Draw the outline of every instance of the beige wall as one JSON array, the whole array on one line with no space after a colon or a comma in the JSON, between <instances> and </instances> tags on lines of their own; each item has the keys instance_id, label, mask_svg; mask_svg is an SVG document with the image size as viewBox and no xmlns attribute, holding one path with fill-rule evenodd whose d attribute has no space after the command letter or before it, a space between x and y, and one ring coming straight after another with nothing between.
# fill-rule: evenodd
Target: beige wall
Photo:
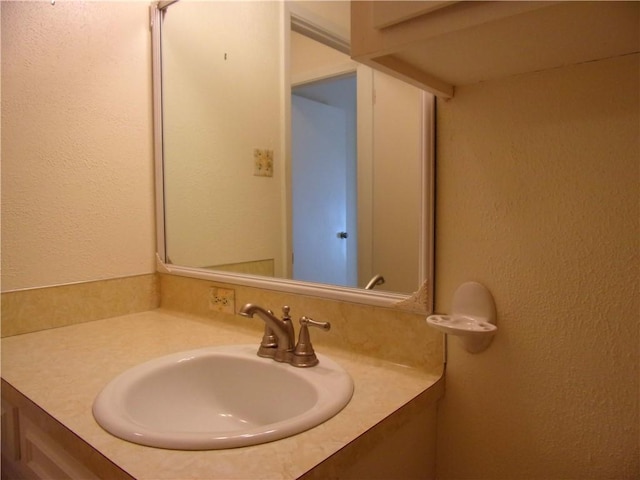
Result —
<instances>
[{"instance_id":1,"label":"beige wall","mask_svg":"<svg viewBox=\"0 0 640 480\"><path fill-rule=\"evenodd\" d=\"M152 148L148 4L141 2L57 2L54 7L48 2L2 2L2 291L148 273L154 272L155 233L154 228Z\"/></svg>"},{"instance_id":2,"label":"beige wall","mask_svg":"<svg viewBox=\"0 0 640 480\"><path fill-rule=\"evenodd\" d=\"M164 136L167 254L173 264L199 267L273 259L276 276L284 274L283 242L286 231L284 204L284 157L282 148L283 67L281 34L282 6L276 2L181 2L169 7L163 24ZM254 152L255 148L272 150L274 157L273 177L254 176Z\"/></svg>"},{"instance_id":3,"label":"beige wall","mask_svg":"<svg viewBox=\"0 0 640 480\"><path fill-rule=\"evenodd\" d=\"M436 311L447 311L456 286L467 280L482 281L494 294L498 310L498 333L488 351L477 355L467 354L454 340L449 343L446 394L439 413L438 471L440 479L556 479L637 478L639 472L639 302L638 297L639 237L639 59L633 55L458 88L453 100L438 104L438 133Z\"/></svg>"},{"instance_id":4,"label":"beige wall","mask_svg":"<svg viewBox=\"0 0 640 480\"><path fill-rule=\"evenodd\" d=\"M456 342L450 342L446 395L439 412L439 478L456 478L494 479L505 478L632 478L638 474L638 237L638 152L638 57L631 56L459 88L453 101L439 103L436 310L447 311L455 287L467 280L480 280L494 292L498 308L498 334L490 348L479 356L465 353ZM4 290L151 272L153 268L153 215L148 14L147 3L59 3L54 8L47 2L2 2L2 273Z\"/></svg>"},{"instance_id":5,"label":"beige wall","mask_svg":"<svg viewBox=\"0 0 640 480\"><path fill-rule=\"evenodd\" d=\"M358 65L356 62L352 61L348 55L327 46L319 42L297 32L291 30L290 39L290 70L291 84L295 85L311 81L315 81L351 70L355 71Z\"/></svg>"}]
</instances>

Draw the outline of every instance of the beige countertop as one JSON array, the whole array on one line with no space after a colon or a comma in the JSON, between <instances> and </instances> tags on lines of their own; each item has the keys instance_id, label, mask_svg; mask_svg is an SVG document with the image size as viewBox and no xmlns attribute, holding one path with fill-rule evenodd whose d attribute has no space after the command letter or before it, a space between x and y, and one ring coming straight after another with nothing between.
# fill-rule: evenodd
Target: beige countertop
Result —
<instances>
[{"instance_id":1,"label":"beige countertop","mask_svg":"<svg viewBox=\"0 0 640 480\"><path fill-rule=\"evenodd\" d=\"M258 344L260 339L255 333L233 328L227 323L161 310L145 312L5 338L2 342L2 378L124 470L137 479L290 479L299 477L367 431L421 393L438 383L439 376L419 370L327 347L316 348L319 352L332 358L348 371L354 380L355 390L352 400L339 414L319 426L294 436L266 444L225 450L197 451L173 451L141 446L117 438L104 431L94 420L91 409L94 398L106 384L123 371L140 363L169 353L222 344ZM440 390L434 388L434 400Z\"/></svg>"}]
</instances>

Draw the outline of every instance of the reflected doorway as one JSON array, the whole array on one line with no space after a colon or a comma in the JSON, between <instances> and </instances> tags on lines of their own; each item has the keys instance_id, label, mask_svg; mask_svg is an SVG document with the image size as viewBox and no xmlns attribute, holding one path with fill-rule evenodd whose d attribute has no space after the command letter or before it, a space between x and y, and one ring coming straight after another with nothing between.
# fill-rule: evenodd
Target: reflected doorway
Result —
<instances>
[{"instance_id":1,"label":"reflected doorway","mask_svg":"<svg viewBox=\"0 0 640 480\"><path fill-rule=\"evenodd\" d=\"M356 115L356 74L352 73L292 88L291 106L292 112L292 181L293 279L356 287L358 282L357 228Z\"/></svg>"}]
</instances>

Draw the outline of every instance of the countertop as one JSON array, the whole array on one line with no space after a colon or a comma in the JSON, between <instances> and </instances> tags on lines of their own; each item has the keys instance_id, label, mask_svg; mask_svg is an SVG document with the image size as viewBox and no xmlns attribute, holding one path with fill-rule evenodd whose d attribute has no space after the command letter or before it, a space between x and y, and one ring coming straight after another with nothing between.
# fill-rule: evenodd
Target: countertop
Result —
<instances>
[{"instance_id":1,"label":"countertop","mask_svg":"<svg viewBox=\"0 0 640 480\"><path fill-rule=\"evenodd\" d=\"M2 378L125 471L137 479L213 479L297 479L420 394L437 384L440 377L423 371L328 347L318 348L319 353L329 356L349 372L354 381L355 389L352 400L339 414L317 427L294 436L266 444L225 450L197 451L174 451L141 446L119 439L107 433L94 420L91 411L93 401L102 388L117 375L131 367L156 357L176 352L209 346L228 344L259 344L260 336L233 327L226 323L159 309L151 311L15 336L2 339ZM440 396L439 389L434 389L434 399Z\"/></svg>"}]
</instances>

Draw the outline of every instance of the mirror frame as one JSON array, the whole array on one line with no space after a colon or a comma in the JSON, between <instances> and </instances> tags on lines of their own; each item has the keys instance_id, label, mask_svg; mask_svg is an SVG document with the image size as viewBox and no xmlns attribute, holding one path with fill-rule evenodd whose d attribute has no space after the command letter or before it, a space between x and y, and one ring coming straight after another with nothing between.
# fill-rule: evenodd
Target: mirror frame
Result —
<instances>
[{"instance_id":1,"label":"mirror frame","mask_svg":"<svg viewBox=\"0 0 640 480\"><path fill-rule=\"evenodd\" d=\"M408 299L411 295L398 293L299 281L288 279L218 271L199 268L179 266L166 263L164 173L161 48L162 18L164 10L179 0L168 0L151 4L150 11L152 58L153 118L157 252L156 256L157 272L234 285L253 287L287 293L298 294L367 305L394 308L398 302ZM423 91L422 96L422 129L425 133L421 147L423 157L421 176L422 180L419 252L419 276L429 292L428 301L424 313L433 313L434 276L435 208L430 208L435 202L435 97ZM342 51L348 50L350 42L345 37L344 32L336 32L334 26L319 18L295 4L282 2L283 24ZM285 127L281 140L286 159L290 154L290 99L287 93L291 88L291 82L287 75L282 75L285 79L282 95ZM290 50L290 28L283 28L284 32L281 38L285 52ZM287 59L281 66L287 73L289 67ZM416 287L417 291L423 287L419 283Z\"/></svg>"}]
</instances>

